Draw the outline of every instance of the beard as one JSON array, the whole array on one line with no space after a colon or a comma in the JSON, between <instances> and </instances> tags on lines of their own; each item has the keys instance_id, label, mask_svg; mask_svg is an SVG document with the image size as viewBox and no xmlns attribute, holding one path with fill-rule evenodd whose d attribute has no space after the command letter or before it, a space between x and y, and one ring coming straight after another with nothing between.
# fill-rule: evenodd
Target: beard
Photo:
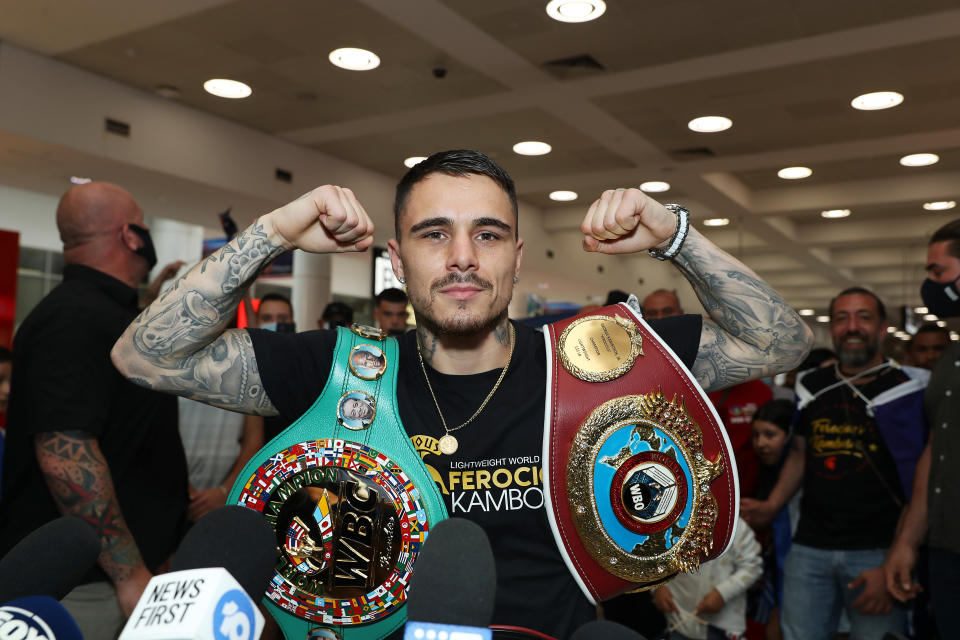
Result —
<instances>
[{"instance_id":1,"label":"beard","mask_svg":"<svg viewBox=\"0 0 960 640\"><path fill-rule=\"evenodd\" d=\"M470 284L492 292L494 288L492 284L473 273L462 274L452 273L430 284L427 294L416 293L408 289L410 301L415 311L417 323L438 337L444 336L455 337L468 337L492 330L498 326L507 318L510 295L504 300L495 299L489 307L475 311L468 311L469 301L458 301L456 311L444 318L439 318L435 312L434 305L441 289L456 284ZM475 301L473 306L479 306Z\"/></svg>"},{"instance_id":2,"label":"beard","mask_svg":"<svg viewBox=\"0 0 960 640\"><path fill-rule=\"evenodd\" d=\"M861 334L845 334L836 346L836 351L838 360L841 366L849 368L861 367L869 363L875 357L879 350L879 343L876 341L871 341L865 336ZM863 340L863 345L861 348L853 349L843 346L843 341L849 337L857 337Z\"/></svg>"}]
</instances>

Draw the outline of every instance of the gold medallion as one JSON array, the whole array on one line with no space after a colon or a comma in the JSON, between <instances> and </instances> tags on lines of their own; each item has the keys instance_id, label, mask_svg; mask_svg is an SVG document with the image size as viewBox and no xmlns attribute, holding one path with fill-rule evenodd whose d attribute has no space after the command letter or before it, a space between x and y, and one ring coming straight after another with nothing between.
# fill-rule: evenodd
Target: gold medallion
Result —
<instances>
[{"instance_id":1,"label":"gold medallion","mask_svg":"<svg viewBox=\"0 0 960 640\"><path fill-rule=\"evenodd\" d=\"M362 379L371 381L379 379L387 369L387 359L382 349L370 344L361 344L354 347L351 351L348 361L349 368L354 375Z\"/></svg>"},{"instance_id":2,"label":"gold medallion","mask_svg":"<svg viewBox=\"0 0 960 640\"><path fill-rule=\"evenodd\" d=\"M445 455L452 455L458 450L458 442L456 438L450 434L446 434L439 439L439 447L441 452Z\"/></svg>"},{"instance_id":3,"label":"gold medallion","mask_svg":"<svg viewBox=\"0 0 960 640\"><path fill-rule=\"evenodd\" d=\"M561 363L571 374L582 380L590 382L607 382L620 377L629 371L638 357L643 355L642 346L642 337L633 322L619 316L609 316L591 315L575 320L562 332L558 341L558 352Z\"/></svg>"},{"instance_id":4,"label":"gold medallion","mask_svg":"<svg viewBox=\"0 0 960 640\"><path fill-rule=\"evenodd\" d=\"M381 341L388 337L388 333L381 329L357 323L352 323L349 329L354 333L362 337L373 340Z\"/></svg>"}]
</instances>

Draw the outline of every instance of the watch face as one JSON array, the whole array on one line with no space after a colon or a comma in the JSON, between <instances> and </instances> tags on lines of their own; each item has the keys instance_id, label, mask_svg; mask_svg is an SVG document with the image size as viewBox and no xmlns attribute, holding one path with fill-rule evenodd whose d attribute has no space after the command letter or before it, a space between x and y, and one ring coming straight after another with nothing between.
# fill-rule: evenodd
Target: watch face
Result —
<instances>
[{"instance_id":1,"label":"watch face","mask_svg":"<svg viewBox=\"0 0 960 640\"><path fill-rule=\"evenodd\" d=\"M404 472L385 455L360 443L329 439L302 442L279 452L267 459L245 485L237 503L261 511L275 531L279 557L276 572L265 595L282 609L311 622L341 625L367 624L387 617L405 601L405 590L416 558L427 533L426 511L418 493Z\"/></svg>"}]
</instances>

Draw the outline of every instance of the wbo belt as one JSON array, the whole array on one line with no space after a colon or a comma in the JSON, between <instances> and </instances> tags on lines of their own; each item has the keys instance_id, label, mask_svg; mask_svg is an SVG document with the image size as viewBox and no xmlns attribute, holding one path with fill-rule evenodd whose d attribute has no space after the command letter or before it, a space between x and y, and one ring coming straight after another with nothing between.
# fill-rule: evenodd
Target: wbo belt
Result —
<instances>
[{"instance_id":1,"label":"wbo belt","mask_svg":"<svg viewBox=\"0 0 960 640\"><path fill-rule=\"evenodd\" d=\"M548 518L563 559L587 598L595 604L629 590L647 590L682 572L696 571L701 562L721 556L731 543L739 508L739 490L732 448L713 406L685 366L630 305L622 303L547 326L544 332L547 351L547 386L543 441L544 481Z\"/></svg>"},{"instance_id":2,"label":"wbo belt","mask_svg":"<svg viewBox=\"0 0 960 640\"><path fill-rule=\"evenodd\" d=\"M431 527L448 516L441 495L400 422L396 399L398 344L379 330L354 324L350 329L338 328L333 367L320 396L307 412L253 456L241 472L228 497L228 502L261 511L276 533L278 561L264 601L287 639L340 638L347 640L371 640L384 637L405 623L406 589L417 557Z\"/></svg>"}]
</instances>

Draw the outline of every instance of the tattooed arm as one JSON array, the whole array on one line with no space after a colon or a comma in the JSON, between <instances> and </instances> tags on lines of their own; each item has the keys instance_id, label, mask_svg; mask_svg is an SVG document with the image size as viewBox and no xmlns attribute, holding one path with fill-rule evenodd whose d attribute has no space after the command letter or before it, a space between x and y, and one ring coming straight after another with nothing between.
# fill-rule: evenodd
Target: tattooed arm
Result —
<instances>
[{"instance_id":1,"label":"tattooed arm","mask_svg":"<svg viewBox=\"0 0 960 640\"><path fill-rule=\"evenodd\" d=\"M331 186L324 186L262 217L222 248L194 267L140 314L119 339L110 354L114 364L121 373L136 383L153 389L170 392L232 410L259 415L276 415L277 411L263 389L251 341L246 331L226 329L244 293L260 273L280 254L295 248L316 253L366 250L372 243L373 224L350 190Z\"/></svg>"},{"instance_id":2,"label":"tattooed arm","mask_svg":"<svg viewBox=\"0 0 960 640\"><path fill-rule=\"evenodd\" d=\"M700 385L708 391L729 386L793 368L799 364L812 346L812 332L781 296L747 267L720 249L691 227L682 248L673 261L691 284L710 317L704 320L698 352L692 371ZM676 228L676 215L635 188L607 192L590 207L582 226L585 250L614 254L639 252L669 242Z\"/></svg>"},{"instance_id":3,"label":"tattooed arm","mask_svg":"<svg viewBox=\"0 0 960 640\"><path fill-rule=\"evenodd\" d=\"M93 526L101 541L101 550L98 560L100 566L116 587L118 601L125 616L129 616L151 577L151 573L146 567L119 508L110 471L96 439L92 434L82 431L56 431L37 434L34 439L36 455L47 485L61 514L78 516Z\"/></svg>"}]
</instances>

